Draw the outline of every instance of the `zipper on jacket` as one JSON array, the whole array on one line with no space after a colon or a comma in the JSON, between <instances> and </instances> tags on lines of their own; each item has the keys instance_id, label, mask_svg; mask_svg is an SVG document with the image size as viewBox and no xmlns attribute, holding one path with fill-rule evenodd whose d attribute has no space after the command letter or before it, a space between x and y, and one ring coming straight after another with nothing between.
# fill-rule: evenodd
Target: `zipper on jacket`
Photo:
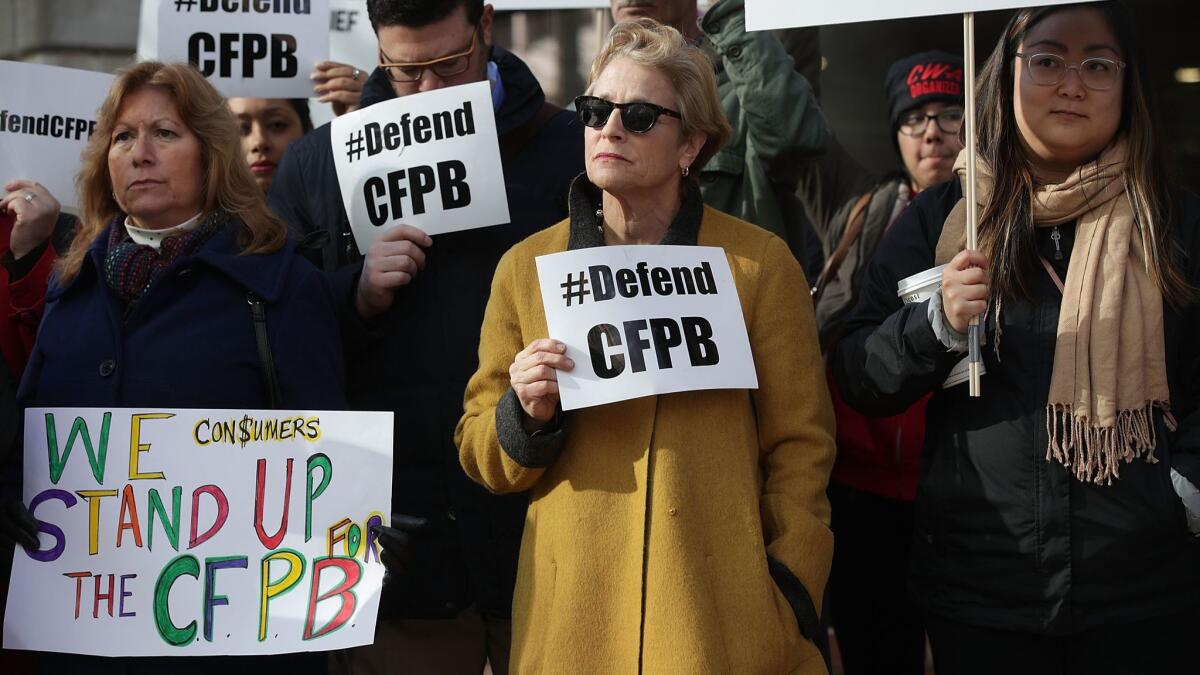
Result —
<instances>
[{"instance_id":1,"label":"zipper on jacket","mask_svg":"<svg viewBox=\"0 0 1200 675\"><path fill-rule=\"evenodd\" d=\"M1062 235L1059 226L1055 225L1053 228L1050 236L1055 248L1054 260L1059 261L1063 260L1064 258L1061 247Z\"/></svg>"},{"instance_id":2,"label":"zipper on jacket","mask_svg":"<svg viewBox=\"0 0 1200 675\"><path fill-rule=\"evenodd\" d=\"M639 637L638 671L639 675L643 674L644 638L646 610L648 557L650 539L652 494L654 462L653 458L655 434L657 426L657 415L661 396L655 396L655 407L647 453L646 496L645 501L642 572L641 577L641 603Z\"/></svg>"}]
</instances>

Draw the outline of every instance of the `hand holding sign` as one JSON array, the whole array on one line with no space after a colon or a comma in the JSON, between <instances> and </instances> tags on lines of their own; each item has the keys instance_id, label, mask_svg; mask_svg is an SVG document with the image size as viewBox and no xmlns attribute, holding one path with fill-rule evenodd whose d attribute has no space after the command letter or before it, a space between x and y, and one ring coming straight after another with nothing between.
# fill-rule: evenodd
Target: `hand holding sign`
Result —
<instances>
[{"instance_id":1,"label":"hand holding sign","mask_svg":"<svg viewBox=\"0 0 1200 675\"><path fill-rule=\"evenodd\" d=\"M0 212L10 212L16 217L10 237L9 248L15 259L20 259L49 239L52 234L61 209L59 202L45 187L35 181L21 179L10 182L3 187L8 192L0 201Z\"/></svg>"},{"instance_id":2,"label":"hand holding sign","mask_svg":"<svg viewBox=\"0 0 1200 675\"><path fill-rule=\"evenodd\" d=\"M385 233L372 243L368 251L356 291L355 302L356 309L363 318L370 318L386 311L391 307L396 289L409 284L425 266L425 254L421 247L430 247L434 241L419 229L406 225L398 225Z\"/></svg>"},{"instance_id":3,"label":"hand holding sign","mask_svg":"<svg viewBox=\"0 0 1200 675\"><path fill-rule=\"evenodd\" d=\"M538 426L544 426L554 418L559 402L558 370L569 372L574 368L574 361L565 355L566 345L558 341L549 339L540 339L532 342L515 357L510 369L510 382L526 415Z\"/></svg>"},{"instance_id":4,"label":"hand holding sign","mask_svg":"<svg viewBox=\"0 0 1200 675\"><path fill-rule=\"evenodd\" d=\"M0 504L0 545L8 543L18 544L29 551L37 551L39 547L38 536L38 522L18 498Z\"/></svg>"},{"instance_id":5,"label":"hand holding sign","mask_svg":"<svg viewBox=\"0 0 1200 675\"><path fill-rule=\"evenodd\" d=\"M357 110L359 102L367 74L358 68L347 64L333 61L322 61L317 63L310 77L314 83L314 92L320 102L330 103L335 117Z\"/></svg>"},{"instance_id":6,"label":"hand holding sign","mask_svg":"<svg viewBox=\"0 0 1200 675\"><path fill-rule=\"evenodd\" d=\"M382 549L381 560L387 570L384 579L385 586L395 576L403 573L408 561L413 556L413 549L420 546L431 528L429 519L398 513L392 513L390 526L379 524L373 528L373 534L377 537Z\"/></svg>"},{"instance_id":7,"label":"hand holding sign","mask_svg":"<svg viewBox=\"0 0 1200 675\"><path fill-rule=\"evenodd\" d=\"M559 337L554 341L534 341L518 358L510 372L515 389L518 382L533 389L520 399L527 414L539 421L548 421L553 413L554 398L561 397L562 409L569 410L654 394L709 389L757 388L758 382L738 293L724 250L715 247L650 245L588 248L537 257L536 262L548 333ZM552 347L556 342L566 346L565 352Z\"/></svg>"},{"instance_id":8,"label":"hand holding sign","mask_svg":"<svg viewBox=\"0 0 1200 675\"><path fill-rule=\"evenodd\" d=\"M988 277L988 259L977 251L965 250L956 255L945 267L942 279L943 311L951 327L960 334L965 334L971 320L986 313L989 289L987 285Z\"/></svg>"}]
</instances>

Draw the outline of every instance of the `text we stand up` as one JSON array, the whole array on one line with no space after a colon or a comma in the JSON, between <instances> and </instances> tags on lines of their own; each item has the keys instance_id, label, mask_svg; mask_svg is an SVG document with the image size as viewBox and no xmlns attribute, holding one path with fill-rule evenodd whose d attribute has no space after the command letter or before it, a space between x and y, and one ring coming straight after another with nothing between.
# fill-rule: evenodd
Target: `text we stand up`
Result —
<instances>
[{"instance_id":1,"label":"text we stand up","mask_svg":"<svg viewBox=\"0 0 1200 675\"><path fill-rule=\"evenodd\" d=\"M41 459L42 488L29 495L29 509L40 522L42 547L25 555L39 566L56 566L61 586L52 594L60 611L69 609L72 622L144 621L149 616L161 641L171 647L218 642L238 632L244 642L276 640L286 630L288 642L317 641L348 625L359 611L367 570L373 580L382 576L374 527L385 524L386 503L353 514L338 504L322 509L347 471L335 466L323 414L225 411L97 411L73 415L68 411L29 411L27 438L38 433L45 444L40 459L27 452L26 461ZM202 476L180 464L179 455L219 464L221 468ZM293 619L302 608L303 620L271 625L285 596L299 587L302 598L289 598L285 615ZM250 623L236 618L252 614Z\"/></svg>"}]
</instances>

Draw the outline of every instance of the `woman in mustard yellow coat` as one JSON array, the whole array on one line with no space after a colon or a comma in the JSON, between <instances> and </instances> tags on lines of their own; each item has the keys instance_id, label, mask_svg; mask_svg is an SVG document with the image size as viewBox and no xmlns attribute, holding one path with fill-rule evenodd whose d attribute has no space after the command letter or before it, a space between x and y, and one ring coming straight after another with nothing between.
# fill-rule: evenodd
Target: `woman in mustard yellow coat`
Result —
<instances>
[{"instance_id":1,"label":"woman in mustard yellow coat","mask_svg":"<svg viewBox=\"0 0 1200 675\"><path fill-rule=\"evenodd\" d=\"M514 603L511 671L520 675L634 673L660 675L825 673L824 661L812 641L833 550L825 487L834 456L833 421L805 278L784 242L764 230L703 206L693 177L729 135L709 61L672 29L642 22L618 25L593 66L589 94L576 100L584 125L587 174L578 178L571 191L570 219L529 238L509 251L498 265L482 331L479 369L469 384L456 437L463 467L472 478L497 493L531 491ZM659 244L721 246L726 252L745 317L759 383L758 390L708 390L646 397L562 413L558 405L557 371L573 368L562 344L548 338L534 258L590 245Z\"/></svg>"}]
</instances>

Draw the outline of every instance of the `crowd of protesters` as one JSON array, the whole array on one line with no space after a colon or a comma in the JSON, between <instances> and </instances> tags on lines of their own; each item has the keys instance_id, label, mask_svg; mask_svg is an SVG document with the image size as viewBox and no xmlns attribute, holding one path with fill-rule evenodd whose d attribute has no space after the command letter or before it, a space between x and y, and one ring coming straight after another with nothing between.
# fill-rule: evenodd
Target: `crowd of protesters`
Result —
<instances>
[{"instance_id":1,"label":"crowd of protesters","mask_svg":"<svg viewBox=\"0 0 1200 675\"><path fill-rule=\"evenodd\" d=\"M39 525L21 501L21 420L24 407L268 408L394 412L392 515L377 532L387 570L374 644L335 652L255 657L109 658L43 653L21 663L0 651L0 666L58 673L254 672L474 675L481 673L828 673L831 624L846 675L924 673L927 639L938 674L1173 674L1194 670L1189 639L1200 630L1200 198L1170 183L1144 45L1124 3L1112 1L1016 10L982 70L977 88L979 248L966 250L963 59L935 50L908 56L881 74L899 172L874 176L841 145L815 94L812 34L746 32L744 0L718 0L700 17L693 0L612 0L613 28L570 111L551 104L527 65L493 40L494 9L482 0L364 0L380 52L375 69L323 61L312 75L316 94L339 114L419 92L489 81L511 223L435 236L400 224L360 251L341 199L328 124L314 128L304 99L224 98L188 64L137 63L116 76L79 169L80 213L71 217L40 183L12 176L0 201L0 459L0 540L36 550ZM546 325L533 259L553 252L626 244L722 247L732 264L759 388L671 393L563 412L557 374L575 367ZM982 326L983 396L955 381L973 320ZM923 274L941 284L909 303L897 287Z\"/></svg>"}]
</instances>

